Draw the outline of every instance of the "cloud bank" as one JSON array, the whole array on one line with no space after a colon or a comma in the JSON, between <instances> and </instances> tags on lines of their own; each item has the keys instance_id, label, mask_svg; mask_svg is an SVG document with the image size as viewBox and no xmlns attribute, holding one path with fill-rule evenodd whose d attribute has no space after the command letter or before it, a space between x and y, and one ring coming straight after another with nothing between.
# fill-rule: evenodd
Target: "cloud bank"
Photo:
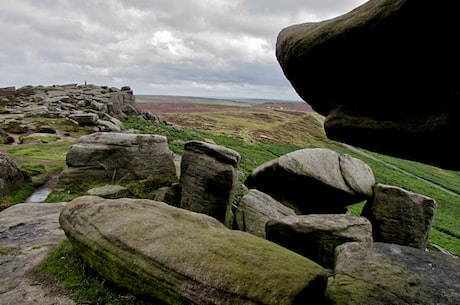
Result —
<instances>
[{"instance_id":1,"label":"cloud bank","mask_svg":"<svg viewBox=\"0 0 460 305\"><path fill-rule=\"evenodd\" d=\"M0 86L44 85L85 82L118 87L130 85L136 94L156 94L206 96L249 97L283 99L300 99L283 75L275 57L276 37L282 28L299 23L325 20L345 13L362 4L365 0L286 0L282 1L254 0L95 0L16 0L0 2L0 26L2 30L2 46L0 50Z\"/></svg>"}]
</instances>

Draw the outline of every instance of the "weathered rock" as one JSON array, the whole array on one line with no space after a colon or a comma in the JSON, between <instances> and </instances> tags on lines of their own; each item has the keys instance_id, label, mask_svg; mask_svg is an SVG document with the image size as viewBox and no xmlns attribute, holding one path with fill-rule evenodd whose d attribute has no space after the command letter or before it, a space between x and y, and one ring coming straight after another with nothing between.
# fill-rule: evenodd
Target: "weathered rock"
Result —
<instances>
[{"instance_id":1,"label":"weathered rock","mask_svg":"<svg viewBox=\"0 0 460 305\"><path fill-rule=\"evenodd\" d=\"M27 180L26 175L22 172L11 158L4 154L5 153L0 152L0 197L12 194L16 192L24 185Z\"/></svg>"},{"instance_id":2,"label":"weathered rock","mask_svg":"<svg viewBox=\"0 0 460 305\"><path fill-rule=\"evenodd\" d=\"M0 128L0 144L10 144L15 142L14 138L9 135L3 128Z\"/></svg>"},{"instance_id":3,"label":"weathered rock","mask_svg":"<svg viewBox=\"0 0 460 305\"><path fill-rule=\"evenodd\" d=\"M291 215L295 215L295 211L277 201L268 195L255 189L250 189L248 193L242 197L235 211L235 224L237 229L253 234L260 237L265 238L265 230L266 224L270 219L274 219L285 216Z\"/></svg>"},{"instance_id":4,"label":"weathered rock","mask_svg":"<svg viewBox=\"0 0 460 305\"><path fill-rule=\"evenodd\" d=\"M307 257L326 268L334 268L335 258L335 248L340 245L349 242L372 242L372 228L371 224L366 218L352 215L329 214L312 214L310 215L288 216L270 220L266 226L266 238L289 249Z\"/></svg>"},{"instance_id":5,"label":"weathered rock","mask_svg":"<svg viewBox=\"0 0 460 305\"><path fill-rule=\"evenodd\" d=\"M97 120L97 124L99 129L99 131L108 132L120 132L121 130L121 128L115 124L109 121L103 120Z\"/></svg>"},{"instance_id":6,"label":"weathered rock","mask_svg":"<svg viewBox=\"0 0 460 305\"><path fill-rule=\"evenodd\" d=\"M69 115L69 119L70 119L76 122L80 126L91 126L96 125L96 124L99 119L98 115L94 113L79 113L77 114L73 114Z\"/></svg>"},{"instance_id":7,"label":"weathered rock","mask_svg":"<svg viewBox=\"0 0 460 305\"><path fill-rule=\"evenodd\" d=\"M181 162L181 174L180 178L181 196L181 202L180 207L189 210L209 215L224 223L227 227L231 227L233 218L232 207L238 176L236 168L240 160L240 156L237 152L222 146L198 141L190 141L185 144L184 148L185 150Z\"/></svg>"},{"instance_id":8,"label":"weathered rock","mask_svg":"<svg viewBox=\"0 0 460 305\"><path fill-rule=\"evenodd\" d=\"M380 242L391 243L418 248L424 250L427 246L429 235L437 208L437 204L435 200L426 196L407 191L398 187L380 184L376 184L374 188L374 197L367 202L362 211L362 215L370 220L373 226L373 232L374 240Z\"/></svg>"},{"instance_id":9,"label":"weathered rock","mask_svg":"<svg viewBox=\"0 0 460 305\"><path fill-rule=\"evenodd\" d=\"M46 287L28 277L28 272L41 262L52 248L65 239L65 235L58 222L59 214L66 203L39 204L35 203L29 204L24 203L11 206L0 213L0 288L1 304L10 305L18 304L31 305L37 304L50 305L70 305L75 303L65 296L51 294Z\"/></svg>"},{"instance_id":10,"label":"weathered rock","mask_svg":"<svg viewBox=\"0 0 460 305\"><path fill-rule=\"evenodd\" d=\"M127 198L132 196L131 192L125 187L120 185L103 185L105 186L98 187L91 189L86 192L86 195L94 196L98 196L104 198L110 199Z\"/></svg>"},{"instance_id":11,"label":"weathered rock","mask_svg":"<svg viewBox=\"0 0 460 305\"><path fill-rule=\"evenodd\" d=\"M346 206L359 202L372 196L373 192L372 188L375 183L375 178L371 168L361 160L323 148L302 149L284 155L277 159L269 161L254 169L245 182L248 187L257 189L270 195L277 200L294 209L297 214L326 213L344 212Z\"/></svg>"},{"instance_id":12,"label":"weathered rock","mask_svg":"<svg viewBox=\"0 0 460 305\"><path fill-rule=\"evenodd\" d=\"M438 252L428 252L410 247L381 243L364 243L352 242L337 247L337 257L334 277L329 282L326 294L334 305L386 305L438 304L453 305L460 304L460 259L451 257Z\"/></svg>"},{"instance_id":13,"label":"weathered rock","mask_svg":"<svg viewBox=\"0 0 460 305\"><path fill-rule=\"evenodd\" d=\"M155 201L158 201L166 203L173 206L179 207L180 205L181 191L180 185L179 183L175 183L170 186L163 187L156 190L154 198Z\"/></svg>"},{"instance_id":14,"label":"weathered rock","mask_svg":"<svg viewBox=\"0 0 460 305\"><path fill-rule=\"evenodd\" d=\"M460 33L455 1L436 6L427 1L407 0L370 0L357 8L339 17L319 22L294 25L281 30L276 45L276 55L284 73L300 96L311 105L313 109L326 117L324 127L329 138L403 158L411 159L455 170L460 169L458 158L460 151L455 139L460 131L460 93L459 84L453 77L460 69L460 46L454 38Z\"/></svg>"},{"instance_id":15,"label":"weathered rock","mask_svg":"<svg viewBox=\"0 0 460 305\"><path fill-rule=\"evenodd\" d=\"M326 286L327 276L322 267L295 253L266 240L244 232L229 229L212 217L178 208L159 202L142 199L122 199L110 200L85 195L70 202L60 215L60 223L74 247L89 265L107 279L134 292L146 294L166 304L300 304L316 300L322 296Z\"/></svg>"},{"instance_id":16,"label":"weathered rock","mask_svg":"<svg viewBox=\"0 0 460 305\"><path fill-rule=\"evenodd\" d=\"M102 185L117 182L129 183L131 181L136 181L148 179L152 190L178 181L172 153L167 146L167 140L164 136L143 134L107 133L94 133L80 137L76 144L72 145L67 154L66 159L68 167L60 176L57 188L62 190L69 189L76 191L85 191L97 184Z\"/></svg>"},{"instance_id":17,"label":"weathered rock","mask_svg":"<svg viewBox=\"0 0 460 305\"><path fill-rule=\"evenodd\" d=\"M17 114L28 117L67 118L75 124L82 126L90 126L94 128L94 131L120 131L122 126L120 121L116 118L123 118L130 114L140 115L141 111L137 110L134 97L133 92L129 87L121 90L114 88L108 88L104 86L71 84L71 85L36 86L27 86L17 89L13 87L11 88L0 89L0 97L3 102L0 101L3 113ZM14 131L4 128L10 132Z\"/></svg>"}]
</instances>

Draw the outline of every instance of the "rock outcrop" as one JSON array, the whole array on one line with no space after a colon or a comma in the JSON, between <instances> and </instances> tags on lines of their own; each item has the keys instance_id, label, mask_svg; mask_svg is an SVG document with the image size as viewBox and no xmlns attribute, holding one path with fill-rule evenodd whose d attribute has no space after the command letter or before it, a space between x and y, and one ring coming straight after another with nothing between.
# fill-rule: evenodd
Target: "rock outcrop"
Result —
<instances>
[{"instance_id":1,"label":"rock outcrop","mask_svg":"<svg viewBox=\"0 0 460 305\"><path fill-rule=\"evenodd\" d=\"M348 13L330 20L294 25L281 30L276 44L276 56L287 78L301 97L316 111L326 117L324 127L329 138L399 157L415 160L454 170L460 170L458 159L460 152L455 140L460 130L460 88L455 76L460 69L460 46L455 38L460 34L456 3L452 2L435 5L431 2L414 0L370 0Z\"/></svg>"},{"instance_id":2,"label":"rock outcrop","mask_svg":"<svg viewBox=\"0 0 460 305\"><path fill-rule=\"evenodd\" d=\"M143 134L118 133L110 132L100 132L80 137L76 144L72 145L67 154L66 161L68 167L60 176L56 189L61 191L68 190L75 192L84 192L97 185L101 186L110 183L121 182L126 185L132 182L136 184L146 183L151 190L166 186L178 181L172 151L168 149L167 140L164 136Z\"/></svg>"},{"instance_id":3,"label":"rock outcrop","mask_svg":"<svg viewBox=\"0 0 460 305\"><path fill-rule=\"evenodd\" d=\"M229 229L214 218L201 213L195 213L154 201L142 199L118 199L112 200L89 196L85 196L76 199L69 203L60 215L60 224L85 261L107 279L121 286L136 292L149 295L164 304L301 304L318 301L326 290L327 274L319 265L293 252L266 240L244 232Z\"/></svg>"},{"instance_id":4,"label":"rock outcrop","mask_svg":"<svg viewBox=\"0 0 460 305\"><path fill-rule=\"evenodd\" d=\"M437 207L436 201L432 198L404 190L398 187L380 184L376 184L374 188L374 195L372 199L367 201L361 214L370 220L373 226L374 240L378 242L391 243L418 248L424 250L427 246L429 236Z\"/></svg>"},{"instance_id":5,"label":"rock outcrop","mask_svg":"<svg viewBox=\"0 0 460 305\"><path fill-rule=\"evenodd\" d=\"M216 218L226 225L227 227L231 227L233 218L232 207L233 200L238 178L237 166L240 160L240 156L238 152L232 150L222 146L198 141L189 141L184 146L184 152L181 162L181 173L180 177L181 197L180 207L192 211L206 214Z\"/></svg>"},{"instance_id":6,"label":"rock outcrop","mask_svg":"<svg viewBox=\"0 0 460 305\"><path fill-rule=\"evenodd\" d=\"M131 115L137 116L142 119L160 121L160 119L152 114L143 112L136 108L134 93L129 86L118 88L88 84L83 85L73 84L65 85L41 86L26 86L17 89L13 87L0 88L0 126L4 125L7 132L25 134L36 132L39 127L32 124L28 124L26 118L40 117L49 118L64 118L79 126L88 126L96 132L103 131L112 131L117 132L121 130L122 125L119 119ZM5 138L3 142L11 140Z\"/></svg>"},{"instance_id":7,"label":"rock outcrop","mask_svg":"<svg viewBox=\"0 0 460 305\"><path fill-rule=\"evenodd\" d=\"M253 234L262 238L266 238L266 225L268 221L285 216L296 215L295 211L279 202L267 194L255 189L251 189L240 200L236 209L234 219L235 217L234 226L238 229Z\"/></svg>"},{"instance_id":8,"label":"rock outcrop","mask_svg":"<svg viewBox=\"0 0 460 305\"><path fill-rule=\"evenodd\" d=\"M329 214L309 214L311 215L289 216L269 220L266 225L266 238L289 249L309 258L322 266L333 269L335 264L335 250L339 245L350 242L373 242L371 222L365 218L351 215Z\"/></svg>"},{"instance_id":9,"label":"rock outcrop","mask_svg":"<svg viewBox=\"0 0 460 305\"><path fill-rule=\"evenodd\" d=\"M0 198L6 195L10 195L16 193L26 182L28 178L26 174L22 172L13 160L2 152L0 152Z\"/></svg>"},{"instance_id":10,"label":"rock outcrop","mask_svg":"<svg viewBox=\"0 0 460 305\"><path fill-rule=\"evenodd\" d=\"M94 196L98 196L104 198L109 199L128 198L133 196L133 195L127 188L120 185L104 185L104 186L93 188L87 191L85 195Z\"/></svg>"},{"instance_id":11,"label":"rock outcrop","mask_svg":"<svg viewBox=\"0 0 460 305\"><path fill-rule=\"evenodd\" d=\"M254 169L245 181L245 185L251 188L257 189L270 195L287 206L293 208L297 214L328 213L344 212L346 207L372 197L375 180L372 170L369 166L360 160L344 154L340 154L329 149L317 148L313 149L303 149L292 152L265 163Z\"/></svg>"},{"instance_id":12,"label":"rock outcrop","mask_svg":"<svg viewBox=\"0 0 460 305\"><path fill-rule=\"evenodd\" d=\"M438 252L426 252L415 248L383 243L365 243L356 242L340 245L336 251L336 264L333 278L330 279L326 294L333 305L382 305L393 304L398 305L421 304L460 304L460 262L459 258L453 258Z\"/></svg>"}]
</instances>

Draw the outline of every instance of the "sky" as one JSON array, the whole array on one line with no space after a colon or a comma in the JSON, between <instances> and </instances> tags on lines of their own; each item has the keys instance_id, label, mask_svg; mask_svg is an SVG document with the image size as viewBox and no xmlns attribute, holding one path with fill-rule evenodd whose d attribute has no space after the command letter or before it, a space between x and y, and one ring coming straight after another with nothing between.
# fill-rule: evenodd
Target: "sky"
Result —
<instances>
[{"instance_id":1,"label":"sky","mask_svg":"<svg viewBox=\"0 0 460 305\"><path fill-rule=\"evenodd\" d=\"M276 59L275 52L277 34L284 28L293 24L322 21L341 15L363 4L365 0L126 0L0 0L0 26L2 30L0 46L0 87L29 85L78 84L89 83L102 86L117 87L130 86L136 94L173 95L212 97L229 97L301 100L284 75Z\"/></svg>"}]
</instances>

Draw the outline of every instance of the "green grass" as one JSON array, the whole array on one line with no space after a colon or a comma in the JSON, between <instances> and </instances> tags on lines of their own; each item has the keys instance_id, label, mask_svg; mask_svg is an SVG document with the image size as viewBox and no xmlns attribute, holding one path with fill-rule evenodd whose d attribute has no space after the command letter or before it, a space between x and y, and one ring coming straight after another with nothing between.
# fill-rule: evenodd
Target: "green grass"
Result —
<instances>
[{"instance_id":1,"label":"green grass","mask_svg":"<svg viewBox=\"0 0 460 305\"><path fill-rule=\"evenodd\" d=\"M39 143L31 144L26 147L16 148L12 146L5 150L5 154L9 156L21 170L31 178L31 181L26 183L18 192L12 195L4 196L1 200L0 210L4 209L15 204L24 202L26 198L32 194L36 188L46 182L49 177L60 172L66 167L65 159L68 150L74 141L67 140L61 142L45 144L43 143Z\"/></svg>"},{"instance_id":2,"label":"green grass","mask_svg":"<svg viewBox=\"0 0 460 305\"><path fill-rule=\"evenodd\" d=\"M363 151L374 158L371 158L347 149L338 145L335 150L343 153L347 153L362 160L372 168L376 182L396 186L412 192L427 196L436 200L438 207L430 234L429 242L438 245L456 255L460 255L460 227L457 220L460 216L460 191L458 191L458 185L460 185L460 174L444 170L428 165L412 161L387 156L367 151ZM447 180L445 174L439 173L448 173L449 177ZM359 210L355 209L354 214L359 213ZM439 186L448 190L448 191L440 189ZM393 167L387 167L389 163Z\"/></svg>"},{"instance_id":3,"label":"green grass","mask_svg":"<svg viewBox=\"0 0 460 305\"><path fill-rule=\"evenodd\" d=\"M52 286L58 285L62 285L66 294L79 304L124 305L143 305L154 304L144 297L134 295L118 287L114 286L107 282L92 270L88 268L81 258L73 248L70 242L66 239L50 252L44 260L37 266L36 271L49 276L51 282L57 282Z\"/></svg>"}]
</instances>

